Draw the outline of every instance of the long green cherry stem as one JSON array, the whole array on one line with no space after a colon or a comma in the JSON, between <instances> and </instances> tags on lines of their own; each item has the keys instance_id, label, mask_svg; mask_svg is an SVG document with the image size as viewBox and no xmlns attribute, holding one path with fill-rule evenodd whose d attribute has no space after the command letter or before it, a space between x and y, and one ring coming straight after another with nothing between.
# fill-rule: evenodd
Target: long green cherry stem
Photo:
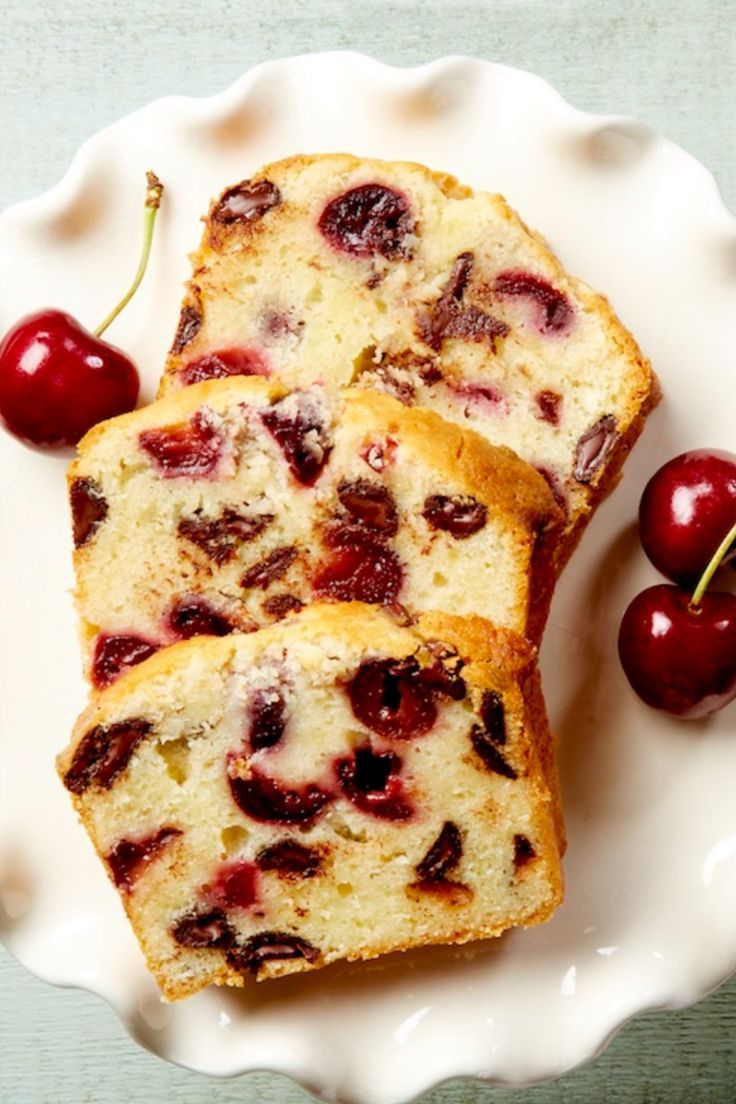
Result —
<instances>
[{"instance_id":1,"label":"long green cherry stem","mask_svg":"<svg viewBox=\"0 0 736 1104\"><path fill-rule=\"evenodd\" d=\"M711 580L736 538L736 523L721 542L701 577L693 594L690 603L691 608L698 606Z\"/></svg>"},{"instance_id":2,"label":"long green cherry stem","mask_svg":"<svg viewBox=\"0 0 736 1104\"><path fill-rule=\"evenodd\" d=\"M133 282L125 295L93 333L96 337L100 337L129 302L137 290L145 273L150 254L156 217L160 204L163 191L163 184L153 172L148 171L146 175L147 181L147 186L144 210L143 243L139 264Z\"/></svg>"}]
</instances>

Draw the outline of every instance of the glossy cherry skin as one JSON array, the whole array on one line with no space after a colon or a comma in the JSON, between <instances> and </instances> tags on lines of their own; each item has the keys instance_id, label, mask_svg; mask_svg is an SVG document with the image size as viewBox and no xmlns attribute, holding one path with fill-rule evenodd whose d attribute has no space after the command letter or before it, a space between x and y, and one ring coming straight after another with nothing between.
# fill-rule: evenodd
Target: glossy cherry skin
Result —
<instances>
[{"instance_id":1,"label":"glossy cherry skin","mask_svg":"<svg viewBox=\"0 0 736 1104\"><path fill-rule=\"evenodd\" d=\"M723 592L706 592L697 608L691 608L689 594L676 586L661 584L645 589L628 606L621 623L618 641L619 654L624 671L634 690L646 704L684 719L700 718L718 710L736 698L736 595Z\"/></svg>"},{"instance_id":2,"label":"glossy cherry skin","mask_svg":"<svg viewBox=\"0 0 736 1104\"><path fill-rule=\"evenodd\" d=\"M722 540L736 522L736 454L717 450L694 450L682 454L669 461L652 476L643 493L639 511L639 526L641 542L648 557L661 573L684 586L692 586L699 579Z\"/></svg>"},{"instance_id":3,"label":"glossy cherry skin","mask_svg":"<svg viewBox=\"0 0 736 1104\"><path fill-rule=\"evenodd\" d=\"M138 399L139 377L135 365L123 352L91 334L70 315L50 308L24 317L5 336L0 344L0 417L8 430L25 441L42 446L72 446L97 422L133 409Z\"/></svg>"}]
</instances>

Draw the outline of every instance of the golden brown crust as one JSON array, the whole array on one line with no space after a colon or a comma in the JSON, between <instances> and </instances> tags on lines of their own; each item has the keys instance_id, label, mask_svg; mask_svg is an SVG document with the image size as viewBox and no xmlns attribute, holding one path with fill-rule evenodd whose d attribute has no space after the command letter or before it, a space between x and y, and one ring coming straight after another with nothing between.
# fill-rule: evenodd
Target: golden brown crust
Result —
<instances>
[{"instance_id":1,"label":"golden brown crust","mask_svg":"<svg viewBox=\"0 0 736 1104\"><path fill-rule=\"evenodd\" d=\"M660 398L659 383L649 361L644 356L633 336L620 320L606 296L593 290L589 286L567 272L540 234L531 229L501 195L496 194L488 197L507 221L516 225L532 242L538 257L545 267L551 268L556 279L563 283L569 283L588 311L597 314L610 340L617 346L623 360L627 362L628 372L627 387L630 391L629 417L623 421L622 431L624 435L628 430L630 422L639 417L643 420ZM593 484L602 479L606 470L606 465L595 478Z\"/></svg>"},{"instance_id":2,"label":"golden brown crust","mask_svg":"<svg viewBox=\"0 0 736 1104\"><path fill-rule=\"evenodd\" d=\"M130 427L137 431L155 426L179 424L193 415L201 406L208 405L216 409L225 407L231 402L274 402L288 392L276 377L268 380L258 376L238 376L224 379L214 379L195 384L138 409L98 423L82 438L77 447L78 459L72 463L69 469L69 476L73 478L80 460L87 454L112 430L125 431Z\"/></svg>"},{"instance_id":3,"label":"golden brown crust","mask_svg":"<svg viewBox=\"0 0 736 1104\"><path fill-rule=\"evenodd\" d=\"M554 564L557 575L563 570L577 546L592 516L600 504L616 487L621 477L624 463L642 432L648 417L661 399L661 391L657 379L653 375L651 388L646 396L642 398L642 404L624 432L620 434L610 453L598 480L594 484L586 505L586 510L579 513L572 528L568 528L555 548Z\"/></svg>"},{"instance_id":4,"label":"golden brown crust","mask_svg":"<svg viewBox=\"0 0 736 1104\"><path fill-rule=\"evenodd\" d=\"M536 651L516 634L493 626L481 618L462 618L440 613L429 613L422 616L415 627L425 639L440 639L454 646L469 662L464 670L471 685L479 688L517 684L523 689L518 702L525 713L527 729L539 757L530 764L529 776L538 780L542 792L549 790L557 843L560 853L564 852L565 840L559 782L555 753L555 741L549 726L536 659Z\"/></svg>"}]
</instances>

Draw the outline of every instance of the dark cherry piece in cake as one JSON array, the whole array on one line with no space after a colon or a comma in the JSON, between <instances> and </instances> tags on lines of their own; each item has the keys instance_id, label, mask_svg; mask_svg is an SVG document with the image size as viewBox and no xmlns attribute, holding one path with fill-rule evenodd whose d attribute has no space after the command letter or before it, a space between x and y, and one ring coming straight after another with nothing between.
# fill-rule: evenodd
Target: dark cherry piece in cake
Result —
<instances>
[{"instance_id":1,"label":"dark cherry piece in cake","mask_svg":"<svg viewBox=\"0 0 736 1104\"><path fill-rule=\"evenodd\" d=\"M274 581L283 577L298 557L298 549L292 546L285 546L274 550L244 572L240 580L240 585L245 588L265 589Z\"/></svg>"},{"instance_id":2,"label":"dark cherry piece in cake","mask_svg":"<svg viewBox=\"0 0 736 1104\"><path fill-rule=\"evenodd\" d=\"M411 657L404 660L370 660L363 663L348 688L353 713L363 723L379 735L390 738L409 739L423 735L430 731L436 720L437 714L430 687L424 681L417 661Z\"/></svg>"},{"instance_id":3,"label":"dark cherry piece in cake","mask_svg":"<svg viewBox=\"0 0 736 1104\"><path fill-rule=\"evenodd\" d=\"M306 486L313 484L320 474L331 451L331 444L328 429L316 404L309 396L295 392L289 399L274 403L262 416L262 420L283 451L290 468L296 479Z\"/></svg>"},{"instance_id":4,"label":"dark cherry piece in cake","mask_svg":"<svg viewBox=\"0 0 736 1104\"><path fill-rule=\"evenodd\" d=\"M211 217L215 222L228 225L235 223L252 223L258 221L270 210L281 203L281 195L278 187L268 180L251 181L245 180L227 190L220 198L211 213Z\"/></svg>"},{"instance_id":5,"label":"dark cherry piece in cake","mask_svg":"<svg viewBox=\"0 0 736 1104\"><path fill-rule=\"evenodd\" d=\"M186 362L180 371L180 377L183 384L187 386L207 380L237 375L252 376L252 375L267 376L271 373L265 353L257 348L249 347L233 347L219 349Z\"/></svg>"},{"instance_id":6,"label":"dark cherry piece in cake","mask_svg":"<svg viewBox=\"0 0 736 1104\"><path fill-rule=\"evenodd\" d=\"M208 475L214 471L220 461L224 444L224 439L210 416L204 411L198 411L188 423L161 429L151 429L142 431L139 437L140 446L149 456L162 473L169 477L196 477Z\"/></svg>"},{"instance_id":7,"label":"dark cherry piece in cake","mask_svg":"<svg viewBox=\"0 0 736 1104\"><path fill-rule=\"evenodd\" d=\"M275 872L280 875L289 878L312 878L320 872L322 861L320 853L314 848L302 844L292 838L286 838L260 850L256 857L257 864L261 870Z\"/></svg>"},{"instance_id":8,"label":"dark cherry piece in cake","mask_svg":"<svg viewBox=\"0 0 736 1104\"><path fill-rule=\"evenodd\" d=\"M436 494L427 498L424 505L423 515L431 528L449 532L458 539L464 539L476 533L486 525L488 513L487 507L470 496L451 496Z\"/></svg>"},{"instance_id":9,"label":"dark cherry piece in cake","mask_svg":"<svg viewBox=\"0 0 736 1104\"><path fill-rule=\"evenodd\" d=\"M508 270L498 274L493 283L493 290L500 297L520 297L530 300L538 309L538 327L541 333L560 333L570 328L573 317L573 309L567 297L542 277L520 270Z\"/></svg>"},{"instance_id":10,"label":"dark cherry piece in cake","mask_svg":"<svg viewBox=\"0 0 736 1104\"><path fill-rule=\"evenodd\" d=\"M234 630L234 626L230 620L217 611L203 597L186 597L177 601L172 608L168 618L168 628L180 639L189 639L194 636L203 635L225 636Z\"/></svg>"},{"instance_id":11,"label":"dark cherry piece in cake","mask_svg":"<svg viewBox=\"0 0 736 1104\"><path fill-rule=\"evenodd\" d=\"M228 960L235 969L242 969L256 974L263 964L274 960L305 959L309 962L315 961L319 956L319 950L306 940L293 934L273 931L266 931L250 937L243 946L229 952Z\"/></svg>"},{"instance_id":12,"label":"dark cherry piece in cake","mask_svg":"<svg viewBox=\"0 0 736 1104\"><path fill-rule=\"evenodd\" d=\"M125 769L138 744L151 732L151 723L139 717L105 726L96 726L87 732L76 748L72 761L64 776L64 782L68 790L75 794L83 794L91 785L107 790Z\"/></svg>"},{"instance_id":13,"label":"dark cherry piece in cake","mask_svg":"<svg viewBox=\"0 0 736 1104\"><path fill-rule=\"evenodd\" d=\"M367 744L357 748L351 757L339 759L336 763L336 771L340 787L344 795L361 810L383 819L404 821L412 816L413 808L407 794L401 777L402 759L393 752L376 752Z\"/></svg>"},{"instance_id":14,"label":"dark cherry piece in cake","mask_svg":"<svg viewBox=\"0 0 736 1104\"><path fill-rule=\"evenodd\" d=\"M577 446L573 473L576 480L581 483L589 483L604 463L608 454L613 446L617 435L615 418L607 414L591 427L581 438Z\"/></svg>"},{"instance_id":15,"label":"dark cherry piece in cake","mask_svg":"<svg viewBox=\"0 0 736 1104\"><path fill-rule=\"evenodd\" d=\"M410 254L409 237L414 233L414 222L408 198L393 189L377 183L361 185L331 199L324 208L318 223L321 233L333 249L361 257L369 257L377 253L388 259L407 258Z\"/></svg>"},{"instance_id":16,"label":"dark cherry piece in cake","mask_svg":"<svg viewBox=\"0 0 736 1104\"><path fill-rule=\"evenodd\" d=\"M127 669L142 662L158 650L160 644L131 634L120 634L112 635L100 634L95 643L92 660L92 680L96 688L103 688L109 685Z\"/></svg>"},{"instance_id":17,"label":"dark cherry piece in cake","mask_svg":"<svg viewBox=\"0 0 736 1104\"><path fill-rule=\"evenodd\" d=\"M105 858L117 887L129 893L149 863L158 856L169 843L182 834L179 829L172 827L164 827L146 838L137 840L122 839Z\"/></svg>"},{"instance_id":18,"label":"dark cherry piece in cake","mask_svg":"<svg viewBox=\"0 0 736 1104\"><path fill-rule=\"evenodd\" d=\"M108 512L108 504L97 481L87 478L78 478L73 481L70 488L70 502L73 524L73 538L75 548L80 548L89 542L105 519Z\"/></svg>"},{"instance_id":19,"label":"dark cherry piece in cake","mask_svg":"<svg viewBox=\"0 0 736 1104\"><path fill-rule=\"evenodd\" d=\"M274 520L274 515L266 513L258 514L245 514L233 508L226 507L218 517L208 517L198 514L180 519L177 528L179 535L196 545L215 563L220 566L230 561L234 556L239 546L255 540Z\"/></svg>"},{"instance_id":20,"label":"dark cherry piece in cake","mask_svg":"<svg viewBox=\"0 0 736 1104\"><path fill-rule=\"evenodd\" d=\"M272 747L282 739L286 726L286 703L282 690L275 685L254 691L248 705L248 719L246 741L247 747L252 752Z\"/></svg>"},{"instance_id":21,"label":"dark cherry piece in cake","mask_svg":"<svg viewBox=\"0 0 736 1104\"><path fill-rule=\"evenodd\" d=\"M462 856L462 837L460 831L455 823L451 821L446 821L436 839L416 868L416 872L420 879L424 881L435 882L443 880L458 864Z\"/></svg>"},{"instance_id":22,"label":"dark cherry piece in cake","mask_svg":"<svg viewBox=\"0 0 736 1104\"><path fill-rule=\"evenodd\" d=\"M251 766L249 778L241 778L236 774L228 773L228 781L234 801L246 815L257 821L269 823L308 825L313 822L334 796L314 783L308 783L299 788L289 788Z\"/></svg>"}]
</instances>

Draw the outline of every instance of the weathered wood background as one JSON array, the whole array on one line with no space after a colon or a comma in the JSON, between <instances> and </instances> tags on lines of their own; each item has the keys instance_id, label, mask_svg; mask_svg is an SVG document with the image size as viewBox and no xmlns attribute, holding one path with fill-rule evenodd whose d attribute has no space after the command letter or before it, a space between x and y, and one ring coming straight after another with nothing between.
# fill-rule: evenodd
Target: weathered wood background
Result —
<instances>
[{"instance_id":1,"label":"weathered wood background","mask_svg":"<svg viewBox=\"0 0 736 1104\"><path fill-rule=\"evenodd\" d=\"M443 0L179 0L178 4L131 0L2 0L0 34L0 208L46 189L58 180L81 141L104 125L159 96L174 93L201 95L219 91L257 61L317 49L356 48L396 64L416 64L449 53L474 54L532 70L549 79L568 99L583 109L634 115L675 139L713 170L731 207L736 210L736 0ZM307 1098L282 1078L262 1075L219 1083L172 1067L141 1051L125 1034L107 1005L84 993L51 989L34 979L0 951L0 1102L12 1104L293 1104ZM478 1104L482 1101L544 1104L736 1104L736 980L691 1010L647 1015L628 1025L599 1060L556 1083L528 1091L510 1092L455 1081L429 1094L425 1104Z\"/></svg>"}]
</instances>

